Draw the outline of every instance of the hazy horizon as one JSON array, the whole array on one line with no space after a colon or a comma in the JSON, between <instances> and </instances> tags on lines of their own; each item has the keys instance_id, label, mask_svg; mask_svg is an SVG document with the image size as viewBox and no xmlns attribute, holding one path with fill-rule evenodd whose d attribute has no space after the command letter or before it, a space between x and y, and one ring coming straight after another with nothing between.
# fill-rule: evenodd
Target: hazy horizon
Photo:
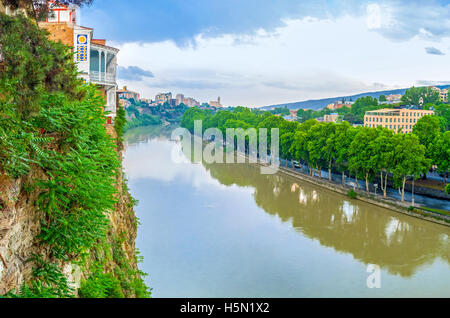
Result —
<instances>
[{"instance_id":1,"label":"hazy horizon","mask_svg":"<svg viewBox=\"0 0 450 318\"><path fill-rule=\"evenodd\" d=\"M202 102L214 101L220 95L224 105L262 106L378 91L428 85L450 84L450 47L446 42L450 36L450 6L447 1L345 1L337 3L332 1L305 1L301 3L285 0L275 2L266 0L241 2L234 0L225 2L207 0L150 2L140 0L124 3L117 0L98 0L91 6L82 9L82 24L94 27L96 38L106 38L109 44L120 48L118 83L140 92L143 97L152 98L159 92L171 91L193 97Z\"/></svg>"}]
</instances>

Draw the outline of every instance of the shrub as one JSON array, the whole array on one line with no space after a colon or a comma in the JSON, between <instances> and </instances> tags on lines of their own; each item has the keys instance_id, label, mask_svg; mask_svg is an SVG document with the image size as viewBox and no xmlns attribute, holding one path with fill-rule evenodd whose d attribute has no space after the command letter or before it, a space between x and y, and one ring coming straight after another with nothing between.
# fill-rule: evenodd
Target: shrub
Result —
<instances>
[{"instance_id":1,"label":"shrub","mask_svg":"<svg viewBox=\"0 0 450 318\"><path fill-rule=\"evenodd\" d=\"M357 197L357 193L352 189L350 189L347 194L348 196L349 197L353 199L356 199Z\"/></svg>"},{"instance_id":2,"label":"shrub","mask_svg":"<svg viewBox=\"0 0 450 318\"><path fill-rule=\"evenodd\" d=\"M119 280L110 273L103 273L99 272L93 274L86 280L82 282L79 291L79 296L82 298L124 298L124 295L121 289L121 285Z\"/></svg>"}]
</instances>

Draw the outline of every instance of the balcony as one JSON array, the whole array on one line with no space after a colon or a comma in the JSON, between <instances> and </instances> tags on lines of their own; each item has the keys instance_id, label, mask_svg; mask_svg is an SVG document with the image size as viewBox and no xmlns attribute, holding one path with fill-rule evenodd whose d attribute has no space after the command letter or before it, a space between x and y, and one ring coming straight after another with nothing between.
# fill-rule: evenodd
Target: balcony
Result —
<instances>
[{"instance_id":1,"label":"balcony","mask_svg":"<svg viewBox=\"0 0 450 318\"><path fill-rule=\"evenodd\" d=\"M89 73L89 81L93 83L100 84L105 84L116 85L116 74L111 72L106 72L92 71L92 69Z\"/></svg>"},{"instance_id":2,"label":"balcony","mask_svg":"<svg viewBox=\"0 0 450 318\"><path fill-rule=\"evenodd\" d=\"M90 60L89 81L93 83L101 85L116 86L116 79L117 57L118 49L93 43L92 42L90 52Z\"/></svg>"}]
</instances>

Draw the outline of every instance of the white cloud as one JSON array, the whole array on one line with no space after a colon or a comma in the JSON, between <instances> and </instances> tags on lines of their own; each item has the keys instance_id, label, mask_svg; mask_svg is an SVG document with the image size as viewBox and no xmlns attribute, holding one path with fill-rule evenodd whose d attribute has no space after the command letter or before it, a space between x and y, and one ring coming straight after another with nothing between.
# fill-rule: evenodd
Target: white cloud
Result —
<instances>
[{"instance_id":1,"label":"white cloud","mask_svg":"<svg viewBox=\"0 0 450 318\"><path fill-rule=\"evenodd\" d=\"M171 41L151 43L127 43L120 45L119 64L123 66L135 66L152 71L155 76L144 81L127 83L129 87L140 90L144 96L152 97L160 91L182 92L186 95L195 97L202 101L215 100L219 94L226 105L256 106L357 93L366 91L409 86L424 78L437 81L449 80L450 64L447 55L437 60L424 52L424 47L429 47L429 41L425 36L417 35L409 40L398 42L380 35L389 27L394 27L391 17L391 8L384 5L374 5L367 9L367 15L359 17L346 16L336 19L320 19L310 18L285 20L285 25L271 32L261 30L252 35L228 34L216 37L205 37L199 34L191 47L180 47Z\"/></svg>"}]
</instances>

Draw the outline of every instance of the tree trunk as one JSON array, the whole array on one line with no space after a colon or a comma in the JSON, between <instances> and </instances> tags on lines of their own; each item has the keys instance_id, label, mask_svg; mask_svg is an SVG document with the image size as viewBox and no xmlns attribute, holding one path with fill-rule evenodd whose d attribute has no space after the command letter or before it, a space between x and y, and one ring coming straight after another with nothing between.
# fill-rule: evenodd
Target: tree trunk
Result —
<instances>
[{"instance_id":1,"label":"tree trunk","mask_svg":"<svg viewBox=\"0 0 450 318\"><path fill-rule=\"evenodd\" d=\"M384 191L383 184L383 173L384 172L380 171L380 190L383 191Z\"/></svg>"},{"instance_id":2,"label":"tree trunk","mask_svg":"<svg viewBox=\"0 0 450 318\"><path fill-rule=\"evenodd\" d=\"M285 166L287 169L288 165L288 159L285 159Z\"/></svg>"},{"instance_id":3,"label":"tree trunk","mask_svg":"<svg viewBox=\"0 0 450 318\"><path fill-rule=\"evenodd\" d=\"M366 188L366 192L369 192L369 185L368 174L367 172L365 176Z\"/></svg>"},{"instance_id":4,"label":"tree trunk","mask_svg":"<svg viewBox=\"0 0 450 318\"><path fill-rule=\"evenodd\" d=\"M331 162L328 169L329 182L330 181L331 182L332 181L331 168Z\"/></svg>"},{"instance_id":5,"label":"tree trunk","mask_svg":"<svg viewBox=\"0 0 450 318\"><path fill-rule=\"evenodd\" d=\"M356 187L359 191L359 185L358 180L357 173L355 173L355 181Z\"/></svg>"},{"instance_id":6,"label":"tree trunk","mask_svg":"<svg viewBox=\"0 0 450 318\"><path fill-rule=\"evenodd\" d=\"M386 172L384 186L383 193L385 199L387 196L387 186L388 172Z\"/></svg>"},{"instance_id":7,"label":"tree trunk","mask_svg":"<svg viewBox=\"0 0 450 318\"><path fill-rule=\"evenodd\" d=\"M402 184L401 197L401 201L404 202L404 193L406 181L406 177L404 177L403 180Z\"/></svg>"},{"instance_id":8,"label":"tree trunk","mask_svg":"<svg viewBox=\"0 0 450 318\"><path fill-rule=\"evenodd\" d=\"M345 187L345 173L343 170L342 175L342 183Z\"/></svg>"}]
</instances>

